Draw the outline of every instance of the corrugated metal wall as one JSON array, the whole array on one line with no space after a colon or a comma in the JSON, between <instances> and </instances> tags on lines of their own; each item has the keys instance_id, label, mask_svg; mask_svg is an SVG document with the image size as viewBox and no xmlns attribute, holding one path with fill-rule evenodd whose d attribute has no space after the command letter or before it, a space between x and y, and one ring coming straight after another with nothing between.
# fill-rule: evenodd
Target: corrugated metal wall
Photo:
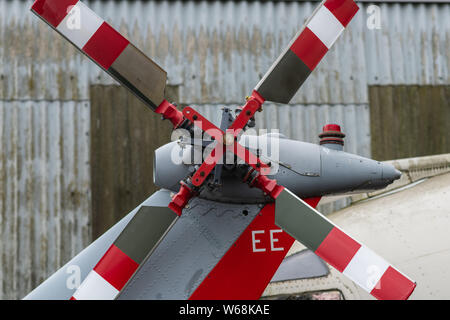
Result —
<instances>
[{"instance_id":1,"label":"corrugated metal wall","mask_svg":"<svg viewBox=\"0 0 450 320\"><path fill-rule=\"evenodd\" d=\"M182 103L240 103L251 90L316 6L318 2L172 1L86 1L87 4L131 39L140 48L152 57L168 71L170 84L180 85L180 98ZM292 102L296 104L362 104L368 102L367 84L445 84L449 83L450 49L450 4L381 4L382 30L368 30L367 25L366 3L360 3L361 10L345 33ZM88 99L89 83L111 83L110 79L96 66L76 53L74 48L28 11L31 1L14 1L2 0L1 27L2 58L9 62L2 69L1 95L8 99L24 98L77 100Z\"/></svg>"},{"instance_id":2,"label":"corrugated metal wall","mask_svg":"<svg viewBox=\"0 0 450 320\"><path fill-rule=\"evenodd\" d=\"M0 222L0 299L9 299L21 297L48 276L60 266L90 243L90 183L89 160L89 120L90 114L88 102L36 101L32 100L4 101L0 102Z\"/></svg>"},{"instance_id":3,"label":"corrugated metal wall","mask_svg":"<svg viewBox=\"0 0 450 320\"><path fill-rule=\"evenodd\" d=\"M1 242L0 249L0 298L13 298L22 296L89 242L90 191L89 156L89 89L92 84L113 84L109 77L37 18L29 12L32 0L0 0L0 134L1 150L0 173ZM316 6L318 2L172 1L99 1L84 1L99 14L130 38L136 45L162 65L168 71L170 85L179 86L180 103L196 105L211 116L223 105L240 104ZM291 138L315 142L321 126L328 122L340 122L348 135L346 150L366 156L370 156L370 131L367 86L374 84L450 84L450 4L381 4L382 30L369 30L366 25L368 3L360 3L362 9L345 33L289 106L268 105L259 117L259 127L276 128Z\"/></svg>"},{"instance_id":4,"label":"corrugated metal wall","mask_svg":"<svg viewBox=\"0 0 450 320\"><path fill-rule=\"evenodd\" d=\"M97 12L127 36L140 48L164 67L168 72L170 85L179 85L180 103L201 105L241 103L316 6L317 2L176 1L85 1ZM344 34L293 100L292 114L307 105L315 105L363 107L358 112L366 112L368 103L368 85L379 84L448 84L450 80L449 70L450 62L450 4L380 4L382 30L368 30L367 25L367 3L360 3L361 10ZM1 58L8 62L1 67L0 95L3 99L88 100L90 84L109 84L113 81L103 72L48 27L29 12L30 1L13 1L1 0ZM292 128L285 134L298 140L317 134L317 128L303 125L300 130ZM357 131L363 138L350 136L351 144L365 145L369 127L367 123ZM329 120L336 121L332 114L340 113L330 108Z\"/></svg>"}]
</instances>

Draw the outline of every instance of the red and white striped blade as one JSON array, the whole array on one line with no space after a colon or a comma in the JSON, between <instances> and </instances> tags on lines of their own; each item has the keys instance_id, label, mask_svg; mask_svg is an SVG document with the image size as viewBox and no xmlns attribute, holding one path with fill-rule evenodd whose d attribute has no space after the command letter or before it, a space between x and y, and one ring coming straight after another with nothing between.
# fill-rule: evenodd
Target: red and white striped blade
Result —
<instances>
[{"instance_id":1,"label":"red and white striped blade","mask_svg":"<svg viewBox=\"0 0 450 320\"><path fill-rule=\"evenodd\" d=\"M123 85L129 89L154 111L163 103L167 77L165 71L133 45L124 37L90 9L82 1L76 0L36 0L32 6L31 10L112 76Z\"/></svg>"},{"instance_id":2,"label":"red and white striped blade","mask_svg":"<svg viewBox=\"0 0 450 320\"><path fill-rule=\"evenodd\" d=\"M347 26L359 9L354 0L326 0L321 3L301 30L294 38L289 45L258 84L255 89L265 100L280 103L289 103L299 89L329 50Z\"/></svg>"},{"instance_id":3,"label":"red and white striped blade","mask_svg":"<svg viewBox=\"0 0 450 320\"><path fill-rule=\"evenodd\" d=\"M153 251L178 219L178 217L173 211L166 207L156 207L142 206L133 218L90 273L89 274L74 294L71 300L115 300L121 291L136 272L140 266Z\"/></svg>"},{"instance_id":4,"label":"red and white striped blade","mask_svg":"<svg viewBox=\"0 0 450 320\"><path fill-rule=\"evenodd\" d=\"M416 283L400 272L383 259L368 248L350 237L321 214L285 188L276 199L275 223L294 238L300 242L361 287L376 298L383 300L404 300L408 299L416 287Z\"/></svg>"}]
</instances>

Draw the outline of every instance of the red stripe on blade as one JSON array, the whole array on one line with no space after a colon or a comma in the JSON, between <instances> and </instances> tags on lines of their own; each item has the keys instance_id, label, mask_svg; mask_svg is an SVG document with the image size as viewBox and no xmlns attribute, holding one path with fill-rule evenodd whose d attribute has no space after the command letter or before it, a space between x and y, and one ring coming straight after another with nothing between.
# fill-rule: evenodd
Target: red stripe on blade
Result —
<instances>
[{"instance_id":1,"label":"red stripe on blade","mask_svg":"<svg viewBox=\"0 0 450 320\"><path fill-rule=\"evenodd\" d=\"M324 5L326 6L341 23L345 28L355 15L359 9L359 8L353 0L327 0Z\"/></svg>"},{"instance_id":2,"label":"red stripe on blade","mask_svg":"<svg viewBox=\"0 0 450 320\"><path fill-rule=\"evenodd\" d=\"M342 273L355 255L361 247L361 245L337 228L334 228L321 244L315 253L334 267Z\"/></svg>"},{"instance_id":3,"label":"red stripe on blade","mask_svg":"<svg viewBox=\"0 0 450 320\"><path fill-rule=\"evenodd\" d=\"M108 24L105 21L85 45L83 51L91 57L95 61L105 69L108 69L120 55L130 42Z\"/></svg>"},{"instance_id":4,"label":"red stripe on blade","mask_svg":"<svg viewBox=\"0 0 450 320\"><path fill-rule=\"evenodd\" d=\"M34 11L54 27L56 28L66 16L70 10L72 6L79 2L77 0L36 0L33 5L31 9Z\"/></svg>"},{"instance_id":5,"label":"red stripe on blade","mask_svg":"<svg viewBox=\"0 0 450 320\"><path fill-rule=\"evenodd\" d=\"M372 291L371 295L380 300L407 300L415 289L416 284L407 278L399 272L390 266L383 275L380 280Z\"/></svg>"},{"instance_id":6,"label":"red stripe on blade","mask_svg":"<svg viewBox=\"0 0 450 320\"><path fill-rule=\"evenodd\" d=\"M328 51L328 49L322 42L311 30L306 27L290 48L308 67L312 72L317 65L326 54Z\"/></svg>"},{"instance_id":7,"label":"red stripe on blade","mask_svg":"<svg viewBox=\"0 0 450 320\"><path fill-rule=\"evenodd\" d=\"M94 269L97 273L107 281L118 290L120 291L125 285L137 269L139 265L113 244Z\"/></svg>"}]
</instances>

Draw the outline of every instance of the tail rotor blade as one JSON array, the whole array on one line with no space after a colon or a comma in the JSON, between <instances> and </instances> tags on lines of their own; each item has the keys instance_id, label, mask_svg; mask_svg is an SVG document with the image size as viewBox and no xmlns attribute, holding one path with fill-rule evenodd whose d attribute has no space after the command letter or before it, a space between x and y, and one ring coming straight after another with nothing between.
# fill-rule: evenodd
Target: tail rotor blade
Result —
<instances>
[{"instance_id":1,"label":"tail rotor blade","mask_svg":"<svg viewBox=\"0 0 450 320\"><path fill-rule=\"evenodd\" d=\"M276 199L275 223L294 238L300 242L376 298L383 300L407 300L416 287L416 283L400 272L368 248L351 238L321 214L285 188Z\"/></svg>"},{"instance_id":2,"label":"tail rotor blade","mask_svg":"<svg viewBox=\"0 0 450 320\"><path fill-rule=\"evenodd\" d=\"M123 85L129 89L154 111L164 102L164 94L166 85L167 75L165 71L133 45L117 31L79 0L35 0L31 10L58 32Z\"/></svg>"},{"instance_id":3,"label":"tail rotor blade","mask_svg":"<svg viewBox=\"0 0 450 320\"><path fill-rule=\"evenodd\" d=\"M354 0L326 0L321 3L301 30L294 38L289 45L265 75L255 89L265 100L285 104L289 103L299 89L332 46L359 9Z\"/></svg>"},{"instance_id":4,"label":"tail rotor blade","mask_svg":"<svg viewBox=\"0 0 450 320\"><path fill-rule=\"evenodd\" d=\"M115 299L145 260L153 251L178 219L178 215L167 207L156 207L142 206L113 244L94 268L88 275L70 300L111 300Z\"/></svg>"}]
</instances>

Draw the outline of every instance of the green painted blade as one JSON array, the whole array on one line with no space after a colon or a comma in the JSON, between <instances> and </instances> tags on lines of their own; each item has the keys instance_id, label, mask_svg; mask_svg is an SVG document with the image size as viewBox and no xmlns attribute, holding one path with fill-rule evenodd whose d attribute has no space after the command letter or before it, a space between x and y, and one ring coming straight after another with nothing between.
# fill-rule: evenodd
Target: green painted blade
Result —
<instances>
[{"instance_id":1,"label":"green painted blade","mask_svg":"<svg viewBox=\"0 0 450 320\"><path fill-rule=\"evenodd\" d=\"M300 242L313 251L316 251L317 249L334 227L335 226L322 215L290 191L285 188L276 199L276 208L275 223L285 231Z\"/></svg>"}]
</instances>

